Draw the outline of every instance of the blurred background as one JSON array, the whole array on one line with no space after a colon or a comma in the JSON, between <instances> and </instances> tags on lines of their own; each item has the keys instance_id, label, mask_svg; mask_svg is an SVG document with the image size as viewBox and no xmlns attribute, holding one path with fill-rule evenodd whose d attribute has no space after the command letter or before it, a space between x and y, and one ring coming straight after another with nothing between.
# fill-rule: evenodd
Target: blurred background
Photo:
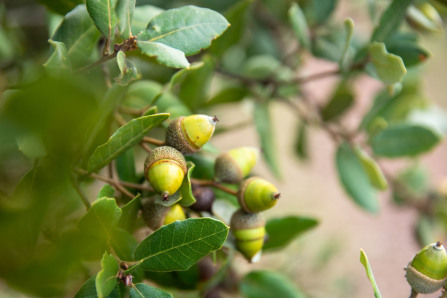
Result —
<instances>
[{"instance_id":1,"label":"blurred background","mask_svg":"<svg viewBox=\"0 0 447 298\"><path fill-rule=\"evenodd\" d=\"M273 175L264 162L258 164L253 172L276 184L282 195L277 206L265 213L267 218L292 214L314 217L319 220L319 225L296 240L284 250L264 255L258 264L249 264L240 256L236 257L236 269L242 274L254 269L271 269L287 275L310 297L373 297L371 286L359 261L360 248L366 252L383 297L408 297L410 290L404 276L404 268L421 246L414 231L420 214L413 208L393 204L389 190L380 195L380 213L372 215L358 208L348 197L340 184L334 162L336 146L327 133L314 126L308 132L308 145L309 159L304 161L297 158L294 151L295 133L299 121L287 106L273 103L271 114L276 146L283 178L279 180ZM0 4L0 87L1 93L17 85L31 82L41 75L41 66L48 58L50 51L48 43L49 33L57 25L58 17L50 16L40 3L29 0L7 0ZM420 36L420 44L432 54L421 68L424 93L429 100L445 110L447 106L445 83L447 76L447 41L444 33ZM383 84L369 76L361 75L354 83L355 104L341 119L347 127L356 128L371 105L376 93L383 88ZM0 192L9 195L22 176L33 165L24 157L2 145L0 160ZM346 17L352 18L355 24L355 36L361 40L363 36L369 37L373 25L368 16L367 1L353 1L339 0L331 22L341 24ZM420 158L420 163L428 175L429 188L447 187L447 145L443 142L437 148ZM222 152L240 146L260 146L255 125L248 125L239 129L214 136L212 144ZM206 112L211 115L216 114L220 120L219 125L230 126L252 118L252 101L244 100L237 103L229 103L212 107ZM328 77L307 83L303 87L311 100L322 104L327 100L339 81L337 77ZM164 7L191 4L209 7L223 12L237 1L145 1L137 1L137 5L148 4ZM304 54L299 71L299 75L307 75L335 69L338 64ZM404 160L382 160L381 164L388 172L395 173L414 161ZM142 78L162 80L172 72L161 69L156 79L150 73L159 68L155 67L142 71ZM21 295L0 281L0 297L20 297ZM447 235L443 234L436 240L447 241ZM389 1L378 1L380 7L385 7ZM92 197L101 184L100 182L91 192ZM187 293L178 292L178 296L192 296ZM0 133L4 136L10 133L1 129ZM0 267L5 272L5 263L1 262ZM438 293L425 297L439 297Z\"/></svg>"}]
</instances>

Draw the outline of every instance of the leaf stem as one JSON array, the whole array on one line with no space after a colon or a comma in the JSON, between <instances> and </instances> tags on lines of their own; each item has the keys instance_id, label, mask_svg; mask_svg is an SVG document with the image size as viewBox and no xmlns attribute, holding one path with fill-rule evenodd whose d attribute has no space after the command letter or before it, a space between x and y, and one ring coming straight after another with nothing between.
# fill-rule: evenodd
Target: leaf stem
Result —
<instances>
[{"instance_id":1,"label":"leaf stem","mask_svg":"<svg viewBox=\"0 0 447 298\"><path fill-rule=\"evenodd\" d=\"M219 189L228 193L232 195L237 196L237 191L223 185L213 180L204 180L191 178L191 183L202 186L210 186Z\"/></svg>"}]
</instances>

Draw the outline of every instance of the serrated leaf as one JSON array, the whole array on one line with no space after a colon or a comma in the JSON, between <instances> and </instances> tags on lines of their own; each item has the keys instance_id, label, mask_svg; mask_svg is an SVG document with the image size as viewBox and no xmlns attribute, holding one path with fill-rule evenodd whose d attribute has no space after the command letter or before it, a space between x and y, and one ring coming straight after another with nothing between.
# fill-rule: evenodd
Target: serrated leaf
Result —
<instances>
[{"instance_id":1,"label":"serrated leaf","mask_svg":"<svg viewBox=\"0 0 447 298\"><path fill-rule=\"evenodd\" d=\"M115 29L117 22L117 16L115 11L115 7L117 0L86 0L86 4L87 10L90 16L94 22L99 31L108 39L113 40L114 36Z\"/></svg>"},{"instance_id":2,"label":"serrated leaf","mask_svg":"<svg viewBox=\"0 0 447 298\"><path fill-rule=\"evenodd\" d=\"M47 61L43 65L48 73L52 75L60 75L71 71L71 62L66 48L63 42L54 41L50 39L48 42L53 46L53 52Z\"/></svg>"},{"instance_id":3,"label":"serrated leaf","mask_svg":"<svg viewBox=\"0 0 447 298\"><path fill-rule=\"evenodd\" d=\"M140 5L135 7L132 23L131 28L133 35L137 35L146 28L150 20L155 16L159 14L164 11L164 10L158 7L151 5Z\"/></svg>"},{"instance_id":4,"label":"serrated leaf","mask_svg":"<svg viewBox=\"0 0 447 298\"><path fill-rule=\"evenodd\" d=\"M361 162L358 158L353 149L347 144L343 143L338 148L336 155L336 162L338 174L342 185L347 193L354 201L358 205L367 211L373 213L377 213L379 210L379 202L376 193L369 180L369 178L364 169Z\"/></svg>"},{"instance_id":5,"label":"serrated leaf","mask_svg":"<svg viewBox=\"0 0 447 298\"><path fill-rule=\"evenodd\" d=\"M372 36L371 41L375 41L382 42L386 41L395 31L397 31L406 14L408 8L415 0L393 0L388 7L382 14L378 25L375 29Z\"/></svg>"},{"instance_id":6,"label":"serrated leaf","mask_svg":"<svg viewBox=\"0 0 447 298\"><path fill-rule=\"evenodd\" d=\"M264 244L263 248L263 252L265 252L277 249L284 248L297 237L303 233L317 226L318 222L316 219L304 217L296 216L286 216L288 217L277 218L273 218L268 220L265 227L268 236L268 240Z\"/></svg>"},{"instance_id":7,"label":"serrated leaf","mask_svg":"<svg viewBox=\"0 0 447 298\"><path fill-rule=\"evenodd\" d=\"M426 127L418 125L405 123L400 123L398 124L392 124L372 137L371 144L373 151L375 155L393 158L394 157L415 156L426 152L430 150L440 142L441 136L432 130Z\"/></svg>"},{"instance_id":8,"label":"serrated leaf","mask_svg":"<svg viewBox=\"0 0 447 298\"><path fill-rule=\"evenodd\" d=\"M143 283L138 283L131 287L129 294L130 298L171 298L174 297L170 294L160 289L153 287L150 286Z\"/></svg>"},{"instance_id":9,"label":"serrated leaf","mask_svg":"<svg viewBox=\"0 0 447 298\"><path fill-rule=\"evenodd\" d=\"M384 43L375 42L370 45L369 49L369 53L371 57L371 63L367 65L367 69L370 75L377 78L387 85L392 85L401 82L403 78L407 71L401 57L388 53Z\"/></svg>"},{"instance_id":10,"label":"serrated leaf","mask_svg":"<svg viewBox=\"0 0 447 298\"><path fill-rule=\"evenodd\" d=\"M118 19L118 29L122 38L126 39L133 35L131 29L133 16L135 8L135 4L136 0L118 0L118 2L116 5L116 12Z\"/></svg>"},{"instance_id":11,"label":"serrated leaf","mask_svg":"<svg viewBox=\"0 0 447 298\"><path fill-rule=\"evenodd\" d=\"M381 169L377 163L365 152L359 147L355 147L355 152L360 160L368 176L371 183L376 189L381 190L386 190L388 186L387 181Z\"/></svg>"},{"instance_id":12,"label":"serrated leaf","mask_svg":"<svg viewBox=\"0 0 447 298\"><path fill-rule=\"evenodd\" d=\"M92 230L92 228L97 229L104 234L108 234L111 229L117 224L121 216L122 212L113 198L102 198L97 200L96 200L86 214L79 220L78 225L80 229L87 232Z\"/></svg>"},{"instance_id":13,"label":"serrated leaf","mask_svg":"<svg viewBox=\"0 0 447 298\"><path fill-rule=\"evenodd\" d=\"M276 144L273 132L273 124L270 117L269 106L267 102L261 102L263 103L256 102L254 112L254 118L256 125L257 130L261 145L262 151L263 156L272 172L277 178L281 177L277 156Z\"/></svg>"},{"instance_id":14,"label":"serrated leaf","mask_svg":"<svg viewBox=\"0 0 447 298\"><path fill-rule=\"evenodd\" d=\"M146 116L134 119L118 129L109 139L106 143L98 147L91 156L88 162L88 171L91 172L101 168L113 160L125 151L140 142L147 133L154 127L160 124L168 118L170 114L156 114L154 115Z\"/></svg>"},{"instance_id":15,"label":"serrated leaf","mask_svg":"<svg viewBox=\"0 0 447 298\"><path fill-rule=\"evenodd\" d=\"M140 261L137 265L145 270L158 271L169 271L186 270L203 257L215 250L221 248L228 234L228 227L220 221L209 218L192 218L182 221L178 221L162 227L142 241L135 251L135 259Z\"/></svg>"},{"instance_id":16,"label":"serrated leaf","mask_svg":"<svg viewBox=\"0 0 447 298\"><path fill-rule=\"evenodd\" d=\"M138 73L135 65L130 61L126 58L126 56L123 51L119 51L117 55L117 60L118 66L120 70L120 75L117 79L116 77L115 80L119 84L123 86L127 85L138 78Z\"/></svg>"},{"instance_id":17,"label":"serrated leaf","mask_svg":"<svg viewBox=\"0 0 447 298\"><path fill-rule=\"evenodd\" d=\"M100 190L97 195L97 199L99 199L105 197L113 198L115 193L115 189L110 185L109 184L105 184Z\"/></svg>"},{"instance_id":18,"label":"serrated leaf","mask_svg":"<svg viewBox=\"0 0 447 298\"><path fill-rule=\"evenodd\" d=\"M247 298L269 298L273 297L290 298L302 298L306 297L288 278L279 273L263 270L253 271L244 276L240 285L240 290L243 296Z\"/></svg>"},{"instance_id":19,"label":"serrated leaf","mask_svg":"<svg viewBox=\"0 0 447 298\"><path fill-rule=\"evenodd\" d=\"M366 271L367 276L370 281L373 288L375 298L380 298L382 297L378 287L377 285L372 271L367 257L365 252L364 252L362 248L360 251L360 261L361 263L364 267Z\"/></svg>"},{"instance_id":20,"label":"serrated leaf","mask_svg":"<svg viewBox=\"0 0 447 298\"><path fill-rule=\"evenodd\" d=\"M292 28L301 46L305 48L310 48L310 40L308 28L307 23L305 16L303 12L297 3L293 3L288 12L289 20L292 24Z\"/></svg>"},{"instance_id":21,"label":"serrated leaf","mask_svg":"<svg viewBox=\"0 0 447 298\"><path fill-rule=\"evenodd\" d=\"M97 46L97 43L100 37L100 33L93 22L88 13L85 5L79 5L66 15L51 39L54 41L64 42L69 58L74 66L78 66L90 60L92 56L91 53L94 53Z\"/></svg>"},{"instance_id":22,"label":"serrated leaf","mask_svg":"<svg viewBox=\"0 0 447 298\"><path fill-rule=\"evenodd\" d=\"M190 178L191 180L191 173L192 173L195 166L192 162L187 162L187 166L188 170L187 172L180 188L180 191L182 195L182 199L179 202L180 205L184 207L188 207L194 204L196 201L192 192Z\"/></svg>"},{"instance_id":23,"label":"serrated leaf","mask_svg":"<svg viewBox=\"0 0 447 298\"><path fill-rule=\"evenodd\" d=\"M138 35L138 40L143 41L158 42L179 50L183 52L188 56L196 53L210 46L212 40L216 38L226 30L229 24L223 16L216 12L210 9L193 6L183 6L183 7L167 10L155 16L147 26L146 30Z\"/></svg>"},{"instance_id":24,"label":"serrated leaf","mask_svg":"<svg viewBox=\"0 0 447 298\"><path fill-rule=\"evenodd\" d=\"M25 156L31 159L37 159L43 157L47 155L47 151L44 143L42 139L39 135L31 134L27 134L25 135L21 135L16 137L16 140L18 148Z\"/></svg>"},{"instance_id":25,"label":"serrated leaf","mask_svg":"<svg viewBox=\"0 0 447 298\"><path fill-rule=\"evenodd\" d=\"M141 52L151 57L155 57L158 63L162 64L169 67L178 68L186 68L190 65L188 61L185 56L185 53L180 50L174 48L159 42L145 41L137 41L137 46Z\"/></svg>"},{"instance_id":26,"label":"serrated leaf","mask_svg":"<svg viewBox=\"0 0 447 298\"><path fill-rule=\"evenodd\" d=\"M99 298L107 297L113 290L117 284L117 275L119 268L118 264L114 256L105 252L101 261L101 269L96 276L95 282L96 286L96 291Z\"/></svg>"}]
</instances>

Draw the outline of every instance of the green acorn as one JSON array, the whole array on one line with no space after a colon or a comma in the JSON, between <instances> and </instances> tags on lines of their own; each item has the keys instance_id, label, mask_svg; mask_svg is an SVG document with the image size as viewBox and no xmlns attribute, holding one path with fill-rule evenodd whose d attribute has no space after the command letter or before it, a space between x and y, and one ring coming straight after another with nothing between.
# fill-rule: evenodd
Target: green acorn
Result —
<instances>
[{"instance_id":1,"label":"green acorn","mask_svg":"<svg viewBox=\"0 0 447 298\"><path fill-rule=\"evenodd\" d=\"M280 197L280 194L274 185L267 181L261 178L257 177L252 177L243 181L239 187L237 195L239 203L242 209L247 212L252 213L260 212L268 209L273 207L277 202Z\"/></svg>"},{"instance_id":2,"label":"green acorn","mask_svg":"<svg viewBox=\"0 0 447 298\"><path fill-rule=\"evenodd\" d=\"M152 198L146 198L141 201L142 207L142 214L144 219L146 223L151 229L156 230L162 226L169 224L177 220L183 220L187 218L181 206L175 203L173 206L168 207L158 204L156 204Z\"/></svg>"},{"instance_id":3,"label":"green acorn","mask_svg":"<svg viewBox=\"0 0 447 298\"><path fill-rule=\"evenodd\" d=\"M445 249L441 242L437 242L426 246L415 255L413 259L408 265L406 269L406 274L405 276L408 282L414 291L418 293L425 294L432 293L440 289L443 285L447 278L447 254Z\"/></svg>"},{"instance_id":4,"label":"green acorn","mask_svg":"<svg viewBox=\"0 0 447 298\"><path fill-rule=\"evenodd\" d=\"M409 25L414 29L423 32L428 32L439 33L443 32L443 22L441 17L435 7L433 7L429 2L423 2L415 5L411 5L407 10L406 19Z\"/></svg>"},{"instance_id":5,"label":"green acorn","mask_svg":"<svg viewBox=\"0 0 447 298\"><path fill-rule=\"evenodd\" d=\"M233 149L225 153L220 154L217 158L215 162L215 175L217 179L225 183L231 183L236 184L242 181L242 179L248 175L251 171L255 165L259 157L259 149L251 147L242 147L240 148Z\"/></svg>"},{"instance_id":6,"label":"green acorn","mask_svg":"<svg viewBox=\"0 0 447 298\"><path fill-rule=\"evenodd\" d=\"M175 148L184 154L191 154L200 150L203 145L209 141L214 132L215 126L218 121L216 116L213 117L205 115L190 115L192 116L181 117L173 121L168 127L166 133L166 144Z\"/></svg>"},{"instance_id":7,"label":"green acorn","mask_svg":"<svg viewBox=\"0 0 447 298\"><path fill-rule=\"evenodd\" d=\"M180 188L187 170L186 162L184 156L177 150L168 146L161 146L163 147L158 147L151 151L147 157L145 163L144 171L146 179L148 180L154 191L162 195L164 201L166 200Z\"/></svg>"},{"instance_id":8,"label":"green acorn","mask_svg":"<svg viewBox=\"0 0 447 298\"><path fill-rule=\"evenodd\" d=\"M247 213L240 209L234 213L233 213L230 224L230 228L235 238L236 246L239 251L243 254L246 259L252 263L257 262L260 257L264 241L265 233L265 220L261 213Z\"/></svg>"}]
</instances>

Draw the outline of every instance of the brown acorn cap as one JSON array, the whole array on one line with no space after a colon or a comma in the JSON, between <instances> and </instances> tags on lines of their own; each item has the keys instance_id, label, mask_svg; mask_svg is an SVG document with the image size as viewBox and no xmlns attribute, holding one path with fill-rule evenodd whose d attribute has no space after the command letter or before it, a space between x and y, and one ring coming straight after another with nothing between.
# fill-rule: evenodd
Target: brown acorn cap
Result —
<instances>
[{"instance_id":1,"label":"brown acorn cap","mask_svg":"<svg viewBox=\"0 0 447 298\"><path fill-rule=\"evenodd\" d=\"M244 194L247 186L253 181L257 179L259 179L259 177L250 177L250 178L243 180L238 189L237 195L238 201L242 209L243 209L248 212L249 209L248 208L246 205L244 198Z\"/></svg>"},{"instance_id":2,"label":"brown acorn cap","mask_svg":"<svg viewBox=\"0 0 447 298\"><path fill-rule=\"evenodd\" d=\"M142 216L146 223L151 229L155 231L163 225L164 219L170 208L159 204L155 203L153 198L145 198L141 200L142 210Z\"/></svg>"},{"instance_id":3,"label":"brown acorn cap","mask_svg":"<svg viewBox=\"0 0 447 298\"><path fill-rule=\"evenodd\" d=\"M151 165L156 162L163 159L168 159L176 161L181 167L186 175L187 171L187 168L186 161L183 155L179 151L172 147L168 146L162 146L154 149L150 152L146 159L144 167L145 176L147 176L147 172Z\"/></svg>"},{"instance_id":4,"label":"brown acorn cap","mask_svg":"<svg viewBox=\"0 0 447 298\"><path fill-rule=\"evenodd\" d=\"M227 153L222 153L216 158L215 165L215 176L221 181L225 183L230 183L235 184L240 182L243 178L243 174L242 170L231 156Z\"/></svg>"},{"instance_id":5,"label":"brown acorn cap","mask_svg":"<svg viewBox=\"0 0 447 298\"><path fill-rule=\"evenodd\" d=\"M405 276L412 289L418 293L425 294L433 293L442 288L446 279L439 280L433 279L423 274L411 266L411 261L406 269L406 274Z\"/></svg>"},{"instance_id":6,"label":"brown acorn cap","mask_svg":"<svg viewBox=\"0 0 447 298\"><path fill-rule=\"evenodd\" d=\"M166 138L165 142L170 146L175 148L184 154L191 154L200 150L191 145L184 135L181 127L181 123L184 117L184 116L178 118L171 122L166 131Z\"/></svg>"},{"instance_id":7,"label":"brown acorn cap","mask_svg":"<svg viewBox=\"0 0 447 298\"><path fill-rule=\"evenodd\" d=\"M265 226L266 223L264 217L261 213L248 213L244 212L241 208L234 213L233 214L230 223L230 227L234 230L238 230L251 229L260 227Z\"/></svg>"}]
</instances>

